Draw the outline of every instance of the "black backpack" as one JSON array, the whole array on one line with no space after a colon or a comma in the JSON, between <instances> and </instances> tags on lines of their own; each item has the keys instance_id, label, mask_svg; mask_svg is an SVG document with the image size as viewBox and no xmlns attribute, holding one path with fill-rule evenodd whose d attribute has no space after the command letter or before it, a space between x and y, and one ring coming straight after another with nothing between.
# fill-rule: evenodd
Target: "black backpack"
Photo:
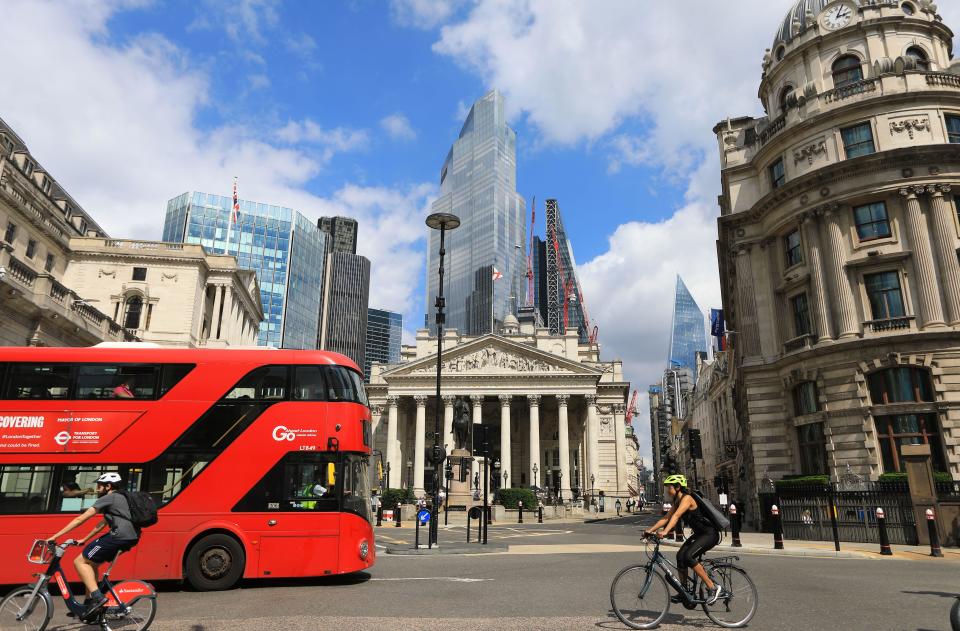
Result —
<instances>
[{"instance_id":1,"label":"black backpack","mask_svg":"<svg viewBox=\"0 0 960 631\"><path fill-rule=\"evenodd\" d=\"M127 501L130 514L130 521L138 530L149 527L157 523L158 519L157 507L153 498L149 493L121 490L117 490L116 493L124 497Z\"/></svg>"},{"instance_id":2,"label":"black backpack","mask_svg":"<svg viewBox=\"0 0 960 631\"><path fill-rule=\"evenodd\" d=\"M703 497L699 492L690 490L690 494L693 496L701 510L701 514L709 521L710 521L720 533L728 529L730 525L729 519L711 502Z\"/></svg>"}]
</instances>

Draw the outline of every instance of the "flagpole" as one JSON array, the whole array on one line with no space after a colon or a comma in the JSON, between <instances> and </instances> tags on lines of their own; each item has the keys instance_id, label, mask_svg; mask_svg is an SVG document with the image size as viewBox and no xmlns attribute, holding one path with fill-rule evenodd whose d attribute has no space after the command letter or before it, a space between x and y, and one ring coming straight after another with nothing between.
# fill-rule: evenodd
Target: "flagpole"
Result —
<instances>
[{"instance_id":1,"label":"flagpole","mask_svg":"<svg viewBox=\"0 0 960 631\"><path fill-rule=\"evenodd\" d=\"M238 212L238 206L239 202L238 198L237 181L237 177L235 176L234 181L232 203L228 223L228 229L226 237L226 245L224 254L229 254L229 247L232 236L232 227L236 216ZM239 253L239 247L238 249L238 255Z\"/></svg>"}]
</instances>

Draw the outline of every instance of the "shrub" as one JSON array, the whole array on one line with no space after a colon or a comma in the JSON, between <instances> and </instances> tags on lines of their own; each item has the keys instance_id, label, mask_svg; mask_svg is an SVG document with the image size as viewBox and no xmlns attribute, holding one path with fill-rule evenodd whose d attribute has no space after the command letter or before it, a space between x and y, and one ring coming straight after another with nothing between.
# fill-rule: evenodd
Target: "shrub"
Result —
<instances>
[{"instance_id":1,"label":"shrub","mask_svg":"<svg viewBox=\"0 0 960 631\"><path fill-rule=\"evenodd\" d=\"M508 509L517 509L519 500L523 502L525 510L529 509L531 510L538 505L537 499L532 490L524 488L513 488L509 489L502 489L497 493L496 500L498 502Z\"/></svg>"},{"instance_id":2,"label":"shrub","mask_svg":"<svg viewBox=\"0 0 960 631\"><path fill-rule=\"evenodd\" d=\"M416 500L412 489L398 489L392 488L390 489L385 489L381 497L382 506L386 509L392 509L396 507L397 503L406 504L414 504Z\"/></svg>"},{"instance_id":3,"label":"shrub","mask_svg":"<svg viewBox=\"0 0 960 631\"><path fill-rule=\"evenodd\" d=\"M906 473L884 473L879 476L878 481L881 482L901 482L905 483L908 481L908 477ZM944 472L934 472L934 478L936 482L952 482L953 479L951 474Z\"/></svg>"}]
</instances>

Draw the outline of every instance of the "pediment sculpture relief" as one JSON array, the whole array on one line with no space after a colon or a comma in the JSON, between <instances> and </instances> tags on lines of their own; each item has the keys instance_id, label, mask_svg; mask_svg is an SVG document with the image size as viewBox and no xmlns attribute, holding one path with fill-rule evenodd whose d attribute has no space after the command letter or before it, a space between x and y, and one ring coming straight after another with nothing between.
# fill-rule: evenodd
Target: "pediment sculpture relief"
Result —
<instances>
[{"instance_id":1,"label":"pediment sculpture relief","mask_svg":"<svg viewBox=\"0 0 960 631\"><path fill-rule=\"evenodd\" d=\"M537 358L526 357L514 354L507 351L490 348L486 348L469 354L452 358L443 362L443 369L452 373L462 373L483 370L495 369L518 372L547 372L560 371L559 367ZM421 368L415 371L415 374L432 373L437 369L434 365Z\"/></svg>"}]
</instances>

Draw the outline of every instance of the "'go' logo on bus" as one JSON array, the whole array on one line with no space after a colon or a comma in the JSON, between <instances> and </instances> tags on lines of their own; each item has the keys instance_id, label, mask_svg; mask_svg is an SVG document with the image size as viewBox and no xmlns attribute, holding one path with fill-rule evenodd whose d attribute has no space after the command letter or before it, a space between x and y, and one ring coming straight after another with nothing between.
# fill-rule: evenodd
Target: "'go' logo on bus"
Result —
<instances>
[{"instance_id":1,"label":"'go' logo on bus","mask_svg":"<svg viewBox=\"0 0 960 631\"><path fill-rule=\"evenodd\" d=\"M279 442L286 441L294 441L296 437L294 432L288 429L284 426L281 425L274 428L272 435L274 440Z\"/></svg>"}]
</instances>

